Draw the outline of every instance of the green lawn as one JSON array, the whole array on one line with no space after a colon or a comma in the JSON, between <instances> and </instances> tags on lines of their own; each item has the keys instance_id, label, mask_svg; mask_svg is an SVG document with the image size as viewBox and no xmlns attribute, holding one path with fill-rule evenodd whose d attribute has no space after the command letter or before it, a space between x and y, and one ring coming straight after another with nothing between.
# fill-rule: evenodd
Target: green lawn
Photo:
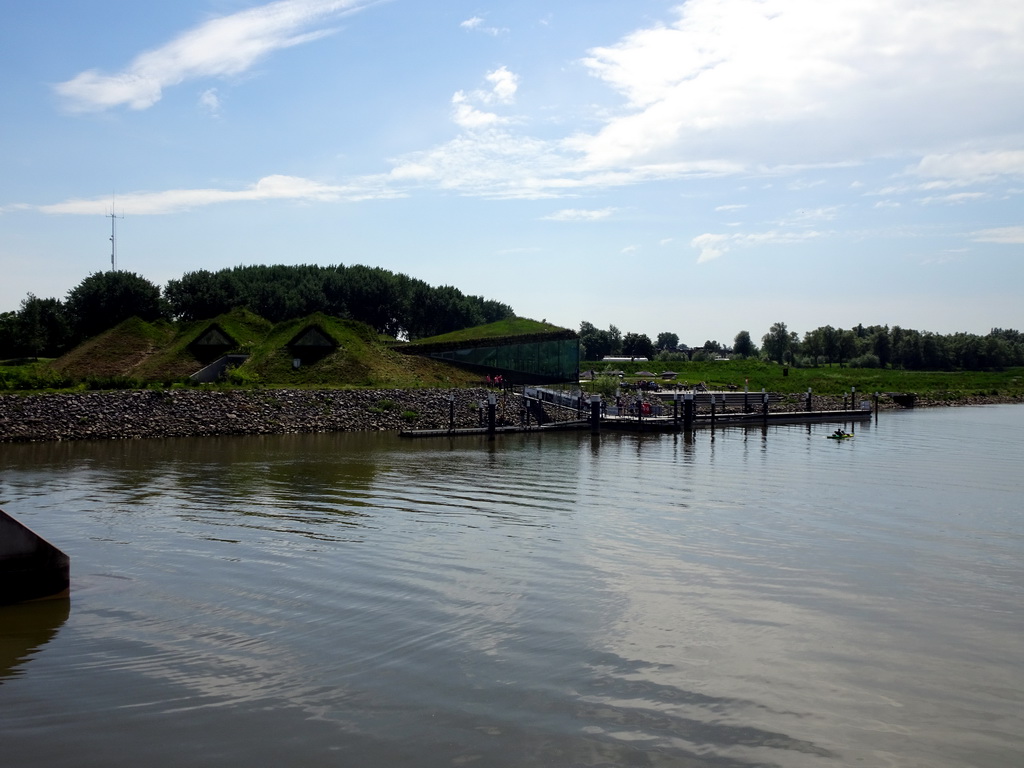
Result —
<instances>
[{"instance_id":1,"label":"green lawn","mask_svg":"<svg viewBox=\"0 0 1024 768\"><path fill-rule=\"evenodd\" d=\"M735 360L700 362L610 362L592 361L581 362L581 371L622 370L629 378L635 378L635 372L646 370L659 375L665 371L677 371L677 381L685 381L692 385L702 382L712 389L726 389L731 385L741 390L746 382L751 391L765 390L782 393L803 393L810 387L816 394L837 396L848 394L853 386L858 393L887 392L907 392L951 397L981 395L1011 397L1024 395L1024 368L1012 368L1001 371L911 371L823 366L815 368L789 368L758 360Z\"/></svg>"}]
</instances>

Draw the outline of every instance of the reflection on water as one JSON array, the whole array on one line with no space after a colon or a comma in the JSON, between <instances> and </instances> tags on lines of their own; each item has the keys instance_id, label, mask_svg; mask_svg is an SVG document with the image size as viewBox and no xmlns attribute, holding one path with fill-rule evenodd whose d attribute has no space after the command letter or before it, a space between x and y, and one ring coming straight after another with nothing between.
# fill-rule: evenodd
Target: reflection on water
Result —
<instances>
[{"instance_id":1,"label":"reflection on water","mask_svg":"<svg viewBox=\"0 0 1024 768\"><path fill-rule=\"evenodd\" d=\"M404 441L392 435L328 435L0 446L0 504L71 555L74 609L34 632L0 609L0 637L36 637L0 660L0 740L11 764L197 766L228 764L462 766L844 766L848 765L1011 766L1024 750L1024 669L1019 609L1024 593L1019 434L1024 411L1010 407L893 414L859 426L854 440L825 440L835 425L727 429L672 435L536 435Z\"/></svg>"},{"instance_id":2,"label":"reflection on water","mask_svg":"<svg viewBox=\"0 0 1024 768\"><path fill-rule=\"evenodd\" d=\"M49 642L53 639L68 617L70 610L70 600L60 599L37 601L19 605L0 606L0 685L6 678L22 674L21 668Z\"/></svg>"}]
</instances>

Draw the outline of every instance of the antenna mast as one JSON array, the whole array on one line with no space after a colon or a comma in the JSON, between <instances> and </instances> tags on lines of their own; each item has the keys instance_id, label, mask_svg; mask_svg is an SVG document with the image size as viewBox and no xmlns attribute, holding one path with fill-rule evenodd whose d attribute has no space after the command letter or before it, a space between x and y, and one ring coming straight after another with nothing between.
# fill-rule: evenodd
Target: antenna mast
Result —
<instances>
[{"instance_id":1,"label":"antenna mast","mask_svg":"<svg viewBox=\"0 0 1024 768\"><path fill-rule=\"evenodd\" d=\"M112 195L112 205L111 214L109 214L109 218L111 218L111 234L110 238L111 244L111 271L117 271L116 258L116 219L121 218L122 220L125 216L117 216L115 212L114 203L114 198Z\"/></svg>"}]
</instances>

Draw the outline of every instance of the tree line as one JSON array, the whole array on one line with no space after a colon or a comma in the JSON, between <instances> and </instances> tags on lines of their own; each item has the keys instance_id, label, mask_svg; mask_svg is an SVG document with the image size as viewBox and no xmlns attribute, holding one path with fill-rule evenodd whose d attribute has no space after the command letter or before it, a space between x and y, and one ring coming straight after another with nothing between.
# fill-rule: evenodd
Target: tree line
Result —
<instances>
[{"instance_id":1,"label":"tree line","mask_svg":"<svg viewBox=\"0 0 1024 768\"><path fill-rule=\"evenodd\" d=\"M1012 329L995 328L985 335L958 333L945 335L894 326L862 325L849 329L837 328L827 325L805 332L802 337L783 322L774 323L762 337L759 348L747 330L737 332L731 347L709 339L701 347L693 348L679 345L679 335L671 332L660 333L653 342L647 334L623 333L613 324L605 331L584 320L579 331L583 359L598 360L607 356L641 357L666 361L714 359L718 357L759 358L799 367L834 365L868 368L897 368L909 370L991 370L1024 365L1024 334Z\"/></svg>"},{"instance_id":2,"label":"tree line","mask_svg":"<svg viewBox=\"0 0 1024 768\"><path fill-rule=\"evenodd\" d=\"M23 357L54 357L133 316L146 320L190 321L210 319L237 308L244 308L275 323L319 312L366 323L379 333L399 338L417 339L514 317L511 306L477 296L467 296L453 286L431 286L424 281L376 267L362 266L275 265L233 267L214 272L198 270L169 281L163 289L137 274L124 271L95 272L69 291L64 300L27 295L16 312L0 313L0 359Z\"/></svg>"}]
</instances>

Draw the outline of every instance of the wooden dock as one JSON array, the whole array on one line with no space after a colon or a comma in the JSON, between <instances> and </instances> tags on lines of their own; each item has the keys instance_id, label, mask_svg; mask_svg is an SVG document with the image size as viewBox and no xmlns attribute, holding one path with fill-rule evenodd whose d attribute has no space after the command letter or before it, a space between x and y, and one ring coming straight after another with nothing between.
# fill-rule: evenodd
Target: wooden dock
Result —
<instances>
[{"instance_id":1,"label":"wooden dock","mask_svg":"<svg viewBox=\"0 0 1024 768\"><path fill-rule=\"evenodd\" d=\"M873 414L871 410L855 409L856 410L806 411L755 412L748 413L731 412L711 414L703 413L695 417L692 428L698 429L740 426L776 425L860 421L869 420ZM411 438L486 435L592 430L593 426L590 420L573 420L549 423L541 426L497 426L492 430L486 427L439 429L403 430L399 435ZM684 430L682 419L676 419L671 416L642 417L628 416L606 416L599 420L598 431L633 432L671 432Z\"/></svg>"}]
</instances>

